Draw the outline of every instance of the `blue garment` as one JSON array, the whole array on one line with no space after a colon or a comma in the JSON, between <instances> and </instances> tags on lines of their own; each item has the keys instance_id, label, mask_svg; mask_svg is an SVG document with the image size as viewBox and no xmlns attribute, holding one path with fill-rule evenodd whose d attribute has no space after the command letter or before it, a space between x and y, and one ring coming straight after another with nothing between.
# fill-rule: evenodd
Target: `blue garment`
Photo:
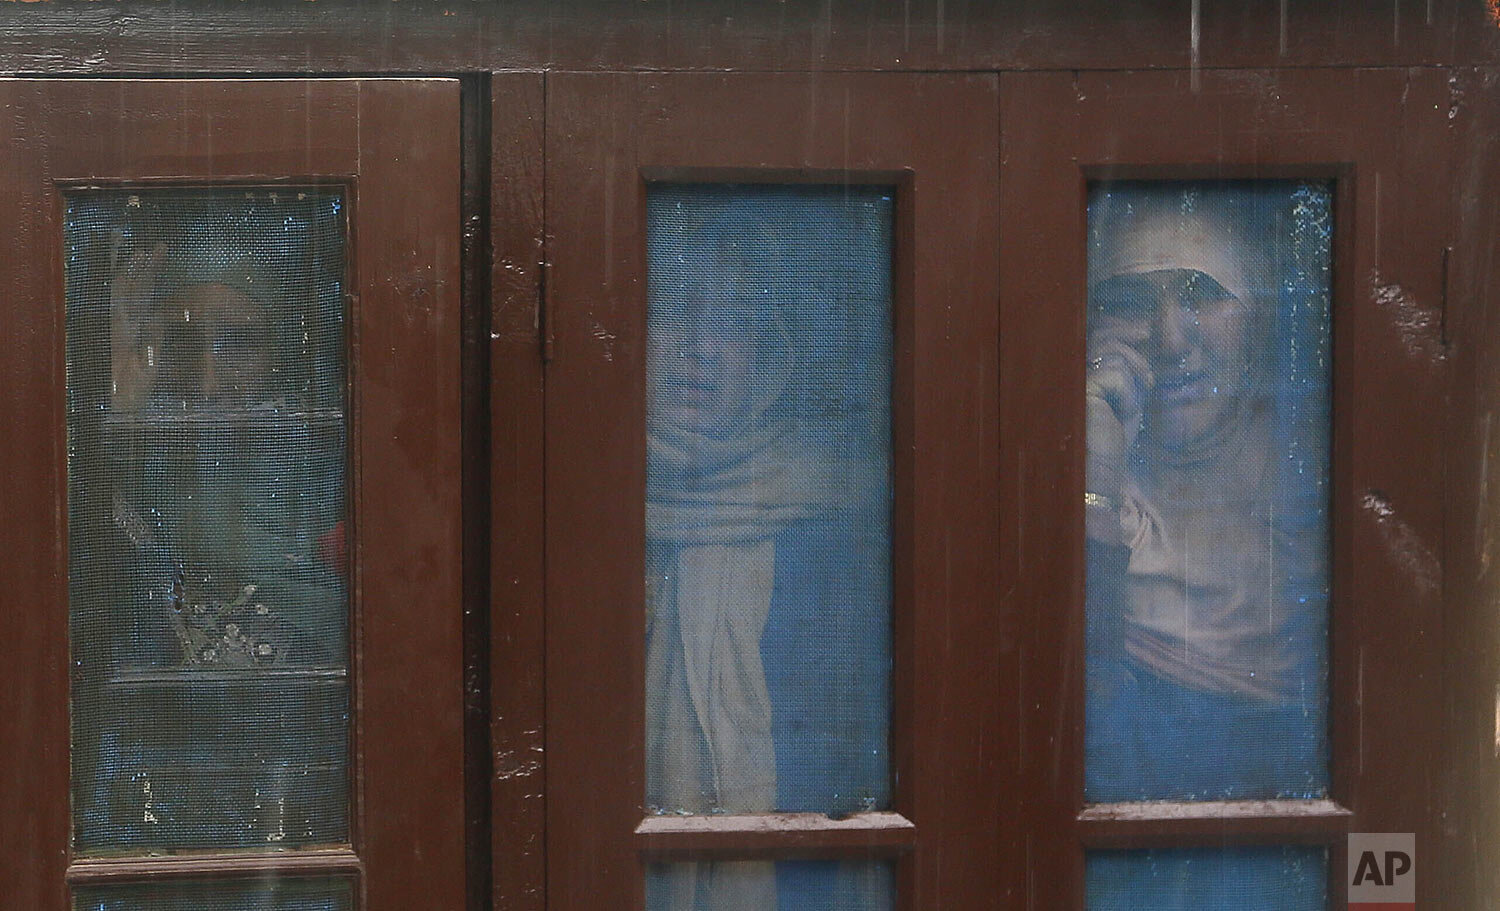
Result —
<instances>
[{"instance_id":1,"label":"blue garment","mask_svg":"<svg viewBox=\"0 0 1500 911\"><path fill-rule=\"evenodd\" d=\"M882 516L834 515L792 526L776 539L776 580L762 652L771 699L778 782L778 807L785 811L812 811L837 816L890 806L889 740L891 641L888 519ZM818 911L853 906L861 891L849 878L861 864L804 861L777 863L778 903L783 911Z\"/></svg>"},{"instance_id":2,"label":"blue garment","mask_svg":"<svg viewBox=\"0 0 1500 911\"><path fill-rule=\"evenodd\" d=\"M1325 740L1319 718L1310 717L1304 705L1268 703L1238 695L1195 691L1165 679L1127 658L1094 661L1089 669L1090 693L1087 708L1091 715L1086 745L1088 796L1092 803L1151 799L1208 800L1298 796L1319 791ZM1283 783L1301 780L1304 788L1288 793L1264 793L1265 783Z\"/></svg>"},{"instance_id":3,"label":"blue garment","mask_svg":"<svg viewBox=\"0 0 1500 911\"><path fill-rule=\"evenodd\" d=\"M794 524L775 539L775 588L761 650L772 707L772 730L776 756L779 811L818 812L838 816L890 806L889 739L891 640L888 518L876 514L828 513L813 520Z\"/></svg>"}]
</instances>

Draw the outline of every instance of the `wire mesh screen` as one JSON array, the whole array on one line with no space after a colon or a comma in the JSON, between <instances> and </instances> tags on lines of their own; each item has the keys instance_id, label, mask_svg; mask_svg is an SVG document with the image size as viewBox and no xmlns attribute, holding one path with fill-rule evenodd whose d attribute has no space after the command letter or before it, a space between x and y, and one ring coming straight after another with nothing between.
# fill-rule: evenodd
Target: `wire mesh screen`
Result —
<instances>
[{"instance_id":1,"label":"wire mesh screen","mask_svg":"<svg viewBox=\"0 0 1500 911\"><path fill-rule=\"evenodd\" d=\"M655 185L648 198L649 305L647 527L648 667L648 803L659 812L857 811L881 807L888 801L889 626L891 194L882 187Z\"/></svg>"},{"instance_id":2,"label":"wire mesh screen","mask_svg":"<svg viewBox=\"0 0 1500 911\"><path fill-rule=\"evenodd\" d=\"M1089 207L1087 418L1087 615L1086 796L1089 801L1317 797L1327 792L1327 710L1328 506L1331 191L1328 184L1293 181L1219 183L1119 182L1092 186Z\"/></svg>"},{"instance_id":3,"label":"wire mesh screen","mask_svg":"<svg viewBox=\"0 0 1500 911\"><path fill-rule=\"evenodd\" d=\"M353 890L351 881L324 878L274 877L245 882L226 880L210 882L164 882L80 887L75 890L74 911L354 911Z\"/></svg>"},{"instance_id":4,"label":"wire mesh screen","mask_svg":"<svg viewBox=\"0 0 1500 911\"><path fill-rule=\"evenodd\" d=\"M1086 864L1087 908L1091 911L1326 911L1327 905L1328 858L1325 847L1249 847L1229 849L1181 849L1090 852Z\"/></svg>"},{"instance_id":5,"label":"wire mesh screen","mask_svg":"<svg viewBox=\"0 0 1500 911\"><path fill-rule=\"evenodd\" d=\"M72 694L74 843L83 854L160 852L185 849L274 848L348 840L348 610L345 532L347 458L344 275L345 227L341 193L327 189L162 190L90 191L68 196L65 211L70 617L75 682Z\"/></svg>"},{"instance_id":6,"label":"wire mesh screen","mask_svg":"<svg viewBox=\"0 0 1500 911\"><path fill-rule=\"evenodd\" d=\"M745 861L704 864L682 863L652 865L647 874L647 911L794 911L887 911L894 907L894 864L880 861L804 861L773 862Z\"/></svg>"},{"instance_id":7,"label":"wire mesh screen","mask_svg":"<svg viewBox=\"0 0 1500 911\"><path fill-rule=\"evenodd\" d=\"M656 813L803 811L842 814L885 807L889 801L890 627L890 447L892 195L885 187L653 185L648 196L647 617L647 805ZM704 864L660 894L660 908L773 908L776 883L770 864Z\"/></svg>"}]
</instances>

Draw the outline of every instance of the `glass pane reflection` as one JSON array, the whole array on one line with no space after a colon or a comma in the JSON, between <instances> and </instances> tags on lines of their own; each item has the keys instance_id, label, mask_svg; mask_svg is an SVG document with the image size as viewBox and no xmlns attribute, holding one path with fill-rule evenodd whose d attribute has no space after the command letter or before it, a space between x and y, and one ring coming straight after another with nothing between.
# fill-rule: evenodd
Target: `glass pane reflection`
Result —
<instances>
[{"instance_id":1,"label":"glass pane reflection","mask_svg":"<svg viewBox=\"0 0 1500 911\"><path fill-rule=\"evenodd\" d=\"M346 462L343 211L336 190L161 190L85 192L68 197L65 210L70 593L71 635L77 671L72 695L74 844L84 854L239 848L273 849L348 840L347 560L344 552Z\"/></svg>"}]
</instances>

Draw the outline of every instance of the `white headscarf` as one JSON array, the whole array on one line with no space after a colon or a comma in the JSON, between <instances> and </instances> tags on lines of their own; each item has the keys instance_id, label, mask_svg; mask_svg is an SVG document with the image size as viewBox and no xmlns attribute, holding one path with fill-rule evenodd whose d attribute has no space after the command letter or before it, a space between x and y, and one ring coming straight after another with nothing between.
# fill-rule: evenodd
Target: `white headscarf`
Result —
<instances>
[{"instance_id":1,"label":"white headscarf","mask_svg":"<svg viewBox=\"0 0 1500 911\"><path fill-rule=\"evenodd\" d=\"M1167 270L1191 270L1206 273L1246 304L1274 290L1276 269L1274 260L1276 245L1270 241L1264 219L1236 218L1222 211L1210 211L1198 205L1195 192L1143 199L1135 193L1128 203L1104 193L1094 204L1102 209L1092 218L1094 241L1088 260L1088 279L1090 288L1108 278Z\"/></svg>"}]
</instances>

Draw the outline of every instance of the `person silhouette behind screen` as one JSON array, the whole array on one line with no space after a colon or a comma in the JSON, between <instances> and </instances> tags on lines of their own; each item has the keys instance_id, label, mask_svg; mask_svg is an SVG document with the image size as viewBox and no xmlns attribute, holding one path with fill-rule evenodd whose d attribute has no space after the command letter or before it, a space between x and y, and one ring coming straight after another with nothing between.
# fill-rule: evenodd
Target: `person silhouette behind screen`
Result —
<instances>
[{"instance_id":1,"label":"person silhouette behind screen","mask_svg":"<svg viewBox=\"0 0 1500 911\"><path fill-rule=\"evenodd\" d=\"M843 813L868 808L861 797L885 748L884 691L888 597L880 561L885 519L850 520L862 508L857 491L886 489L851 457L809 442L791 390L808 367L800 364L781 304L773 300L750 253L731 242L703 257L673 283L671 301L653 302L648 324L646 565L647 651L647 804L653 812L750 814L794 810ZM841 868L833 877L791 864L755 861L679 864L654 877L649 906L658 911L762 911L806 895L831 907L881 907L878 886L867 888Z\"/></svg>"},{"instance_id":2,"label":"person silhouette behind screen","mask_svg":"<svg viewBox=\"0 0 1500 911\"><path fill-rule=\"evenodd\" d=\"M283 284L250 235L212 229L186 213L171 218L154 211L150 231L113 232L108 259L101 255L70 289L70 308L108 310L107 373L94 382L87 374L106 364L92 352L73 352L69 382L99 398L80 408L83 444L70 465L89 497L76 516L86 547L74 581L91 661L79 704L107 702L166 671L172 684L157 697L164 712L190 713L205 737L164 745L131 712L107 712L77 746L82 780L96 783L78 798L80 841L155 849L197 838L237 844L324 822L323 777L287 772L304 734L294 723L257 729L256 742L267 758L253 774L227 780L151 774L156 770L219 767L217 736L232 735L278 713L283 699L299 719L306 710L289 689L247 700L233 687L199 690L196 683L222 673L246 682L265 668L341 665L347 660L344 562L324 561L312 552L314 542L344 511L343 431L331 422L312 430L280 339L288 317L315 322L307 289ZM140 780L153 776L157 790L142 795ZM252 790L266 801L239 800Z\"/></svg>"},{"instance_id":3,"label":"person silhouette behind screen","mask_svg":"<svg viewBox=\"0 0 1500 911\"><path fill-rule=\"evenodd\" d=\"M1326 595L1326 531L1316 497L1277 468L1288 443L1278 435L1269 353L1275 349L1278 266L1276 219L1265 217L1266 207L1225 205L1221 196L1179 192L1096 198L1095 245L1091 252L1086 393L1089 664L1086 792L1088 801L1300 796L1319 789L1323 773L1322 632Z\"/></svg>"},{"instance_id":4,"label":"person silhouette behind screen","mask_svg":"<svg viewBox=\"0 0 1500 911\"><path fill-rule=\"evenodd\" d=\"M305 504L342 480L343 460L320 450L292 413L305 408L283 371L271 301L276 297L265 264L233 238L196 237L185 226L176 237L121 258L110 285L111 369L109 400L116 440L137 439L120 457L128 470L116 479L112 518L142 558L152 562L146 596L175 624L175 660L185 665L241 665L342 660L343 643L321 643L297 625L324 626L344 602L342 555L325 558L310 533L341 534L340 503ZM299 527L324 515L336 518L334 528Z\"/></svg>"}]
</instances>

